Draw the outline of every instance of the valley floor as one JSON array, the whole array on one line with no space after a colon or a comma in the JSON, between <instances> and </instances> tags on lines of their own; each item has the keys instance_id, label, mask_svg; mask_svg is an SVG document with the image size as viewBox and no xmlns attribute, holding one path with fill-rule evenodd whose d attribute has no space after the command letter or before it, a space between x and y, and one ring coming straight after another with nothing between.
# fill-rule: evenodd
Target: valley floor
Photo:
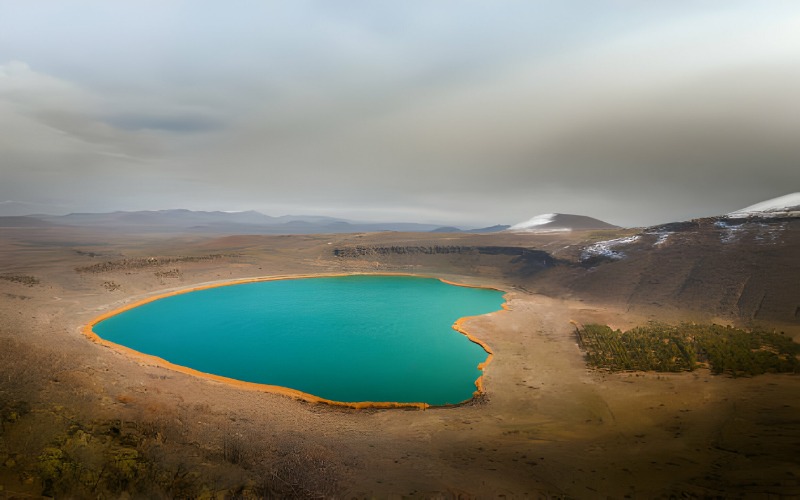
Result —
<instances>
[{"instance_id":1,"label":"valley floor","mask_svg":"<svg viewBox=\"0 0 800 500\"><path fill-rule=\"evenodd\" d=\"M654 318L621 305L584 302L578 297L553 297L529 291L502 272L455 260L427 265L340 260L331 255L332 247L397 236L325 235L285 237L177 238L118 237L110 243L99 234L20 229L3 235L0 250L0 306L0 405L4 405L0 461L0 498L47 493L91 491L86 484L63 483L47 464L68 462L101 471L104 459L122 471L113 477L96 476L100 489L127 488L144 496L258 495L402 498L598 498L714 497L781 498L800 497L800 378L792 375L765 375L749 378L714 376L705 370L678 374L632 373L612 374L588 370L576 342L574 323L599 322L623 329ZM461 407L420 410L356 410L313 404L187 375L94 343L81 334L81 328L99 314L162 291L245 277L318 273L406 271L508 290L508 310L470 319L464 326L496 353L484 376L486 395ZM126 450L136 450L132 468L122 469L119 455ZM152 479L142 479L147 462Z\"/></svg>"}]
</instances>

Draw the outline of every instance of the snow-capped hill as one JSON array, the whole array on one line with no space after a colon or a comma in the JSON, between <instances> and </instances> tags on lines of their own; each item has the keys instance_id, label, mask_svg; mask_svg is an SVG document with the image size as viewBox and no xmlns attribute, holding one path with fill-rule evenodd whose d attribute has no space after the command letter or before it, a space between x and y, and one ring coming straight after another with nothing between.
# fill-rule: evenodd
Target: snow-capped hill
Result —
<instances>
[{"instance_id":1,"label":"snow-capped hill","mask_svg":"<svg viewBox=\"0 0 800 500\"><path fill-rule=\"evenodd\" d=\"M618 227L596 219L586 216L567 214L549 213L538 215L526 221L511 226L507 231L512 232L532 232L537 233L592 229L613 229Z\"/></svg>"},{"instance_id":2,"label":"snow-capped hill","mask_svg":"<svg viewBox=\"0 0 800 500\"><path fill-rule=\"evenodd\" d=\"M541 214L534 217L528 220L511 226L508 230L513 231L525 230L548 224L558 215L554 213L549 213L547 214Z\"/></svg>"},{"instance_id":3,"label":"snow-capped hill","mask_svg":"<svg viewBox=\"0 0 800 500\"><path fill-rule=\"evenodd\" d=\"M735 218L739 218L762 215L766 216L787 215L800 213L800 192L796 192L761 202L727 214L728 217Z\"/></svg>"}]
</instances>

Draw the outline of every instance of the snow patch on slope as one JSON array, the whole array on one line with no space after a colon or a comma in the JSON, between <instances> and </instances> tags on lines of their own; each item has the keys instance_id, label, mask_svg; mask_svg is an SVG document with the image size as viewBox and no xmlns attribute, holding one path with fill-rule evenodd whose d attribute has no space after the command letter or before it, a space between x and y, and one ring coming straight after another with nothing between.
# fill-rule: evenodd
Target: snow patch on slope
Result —
<instances>
[{"instance_id":1,"label":"snow patch on slope","mask_svg":"<svg viewBox=\"0 0 800 500\"><path fill-rule=\"evenodd\" d=\"M654 233L658 235L656 242L654 242L654 246L660 246L664 244L665 244L669 237L669 236L673 234L672 232L661 232L657 233Z\"/></svg>"},{"instance_id":2,"label":"snow patch on slope","mask_svg":"<svg viewBox=\"0 0 800 500\"><path fill-rule=\"evenodd\" d=\"M747 235L751 236L756 243L763 245L770 245L782 242L782 232L786 229L787 225L785 222L781 224L744 221L739 218L735 218L723 219L715 222L714 226L720 230L720 242L726 244L735 242L740 240Z\"/></svg>"},{"instance_id":3,"label":"snow patch on slope","mask_svg":"<svg viewBox=\"0 0 800 500\"><path fill-rule=\"evenodd\" d=\"M653 244L654 247L660 247L665 244L668 240L674 233L673 231L665 230L664 229L658 230L654 230L646 230L643 234L651 236L656 236L656 239Z\"/></svg>"},{"instance_id":4,"label":"snow patch on slope","mask_svg":"<svg viewBox=\"0 0 800 500\"><path fill-rule=\"evenodd\" d=\"M740 224L736 225L730 224L721 220L714 223L714 226L721 230L720 237L720 241L723 243L730 243L737 240L740 233L744 226Z\"/></svg>"},{"instance_id":5,"label":"snow patch on slope","mask_svg":"<svg viewBox=\"0 0 800 500\"><path fill-rule=\"evenodd\" d=\"M605 257L614 260L619 260L625 257L625 254L618 250L615 250L615 247L627 245L636 242L641 238L638 234L634 236L625 237L598 242L585 248L581 254L581 261L585 261L593 257Z\"/></svg>"}]
</instances>

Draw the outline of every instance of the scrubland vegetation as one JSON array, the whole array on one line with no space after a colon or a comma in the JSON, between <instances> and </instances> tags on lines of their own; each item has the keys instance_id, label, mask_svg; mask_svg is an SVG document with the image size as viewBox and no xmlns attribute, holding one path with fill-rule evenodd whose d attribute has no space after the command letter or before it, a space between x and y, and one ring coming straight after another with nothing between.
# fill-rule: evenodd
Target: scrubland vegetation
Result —
<instances>
[{"instance_id":1,"label":"scrubland vegetation","mask_svg":"<svg viewBox=\"0 0 800 500\"><path fill-rule=\"evenodd\" d=\"M135 394L100 394L81 386L75 365L63 355L0 336L0 495L23 498L40 495L58 498L115 498L125 494L138 498L325 498L337 495L342 472L326 450L308 446L295 436L281 436L262 441L245 438L246 431L237 429L235 421L226 427L212 429L197 425L197 421L213 412L205 405L180 405L169 407L142 400Z\"/></svg>"},{"instance_id":2,"label":"scrubland vegetation","mask_svg":"<svg viewBox=\"0 0 800 500\"><path fill-rule=\"evenodd\" d=\"M34 276L24 275L0 275L0 280L3 280L24 285L31 287L40 284L40 280Z\"/></svg>"},{"instance_id":3,"label":"scrubland vegetation","mask_svg":"<svg viewBox=\"0 0 800 500\"><path fill-rule=\"evenodd\" d=\"M159 267L172 264L181 263L211 262L226 258L237 257L239 254L208 254L210 255L192 256L164 257L129 258L113 261L109 261L86 266L75 267L75 271L79 273L100 273L124 270L136 270L144 268Z\"/></svg>"},{"instance_id":4,"label":"scrubland vegetation","mask_svg":"<svg viewBox=\"0 0 800 500\"><path fill-rule=\"evenodd\" d=\"M766 373L800 373L800 345L781 333L756 330L750 331L713 324L682 324L675 326L659 323L651 323L627 331L613 330L607 325L591 324L576 328L579 343L586 353L587 361L591 367L613 371L651 371L670 372L691 371L706 366L715 374L728 374L734 376L748 376Z\"/></svg>"}]
</instances>

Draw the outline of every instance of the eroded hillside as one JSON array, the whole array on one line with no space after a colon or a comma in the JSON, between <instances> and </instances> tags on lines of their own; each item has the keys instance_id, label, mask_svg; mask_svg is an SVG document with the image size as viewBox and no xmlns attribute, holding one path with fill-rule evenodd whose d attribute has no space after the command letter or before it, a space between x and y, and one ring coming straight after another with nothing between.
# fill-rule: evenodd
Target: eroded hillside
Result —
<instances>
[{"instance_id":1,"label":"eroded hillside","mask_svg":"<svg viewBox=\"0 0 800 500\"><path fill-rule=\"evenodd\" d=\"M800 261L797 257L800 246L800 218L757 218L741 219L709 218L648 228L638 231L611 231L575 232L557 235L497 235L505 239L503 247L495 244L494 238L450 237L449 241L421 242L412 245L386 244L385 237L375 235L332 249L334 258L351 263L372 264L376 268L446 270L501 276L522 288L556 296L567 294L587 300L620 304L643 310L679 310L707 316L734 319L744 323L757 322L796 323L800 318Z\"/></svg>"}]
</instances>

